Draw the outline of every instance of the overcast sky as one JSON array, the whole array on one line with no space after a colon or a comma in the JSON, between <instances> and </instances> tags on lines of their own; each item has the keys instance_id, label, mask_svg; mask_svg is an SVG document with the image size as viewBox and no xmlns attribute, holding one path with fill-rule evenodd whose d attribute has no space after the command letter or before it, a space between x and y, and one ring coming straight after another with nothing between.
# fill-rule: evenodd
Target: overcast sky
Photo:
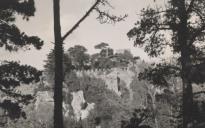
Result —
<instances>
[{"instance_id":1,"label":"overcast sky","mask_svg":"<svg viewBox=\"0 0 205 128\"><path fill-rule=\"evenodd\" d=\"M115 10L110 10L110 13L117 15L129 14L125 21L115 24L100 24L96 19L97 13L93 12L80 26L70 37L66 39L65 44L65 50L74 45L79 44L85 46L90 54L96 52L93 46L101 42L105 42L109 44L111 48L118 49L130 49L134 55L139 56L146 60L150 60L147 56L143 51L143 49L133 47L133 41L128 39L126 33L133 27L135 22L139 19L137 14L139 14L142 8L150 5L152 0L110 0ZM37 35L45 41L45 45L43 47L40 51L35 50L25 51L20 51L16 53L10 53L6 52L1 49L0 53L1 55L0 60L15 60L19 61L23 64L28 64L43 70L44 60L46 60L46 56L51 49L53 49L53 12L52 8L53 8L52 0L36 0L36 10L35 17L30 18L30 22L23 21L21 17L17 19L17 25L25 32L30 35ZM61 19L62 35L80 18L84 15L87 10L91 7L95 0L61 0Z\"/></svg>"}]
</instances>

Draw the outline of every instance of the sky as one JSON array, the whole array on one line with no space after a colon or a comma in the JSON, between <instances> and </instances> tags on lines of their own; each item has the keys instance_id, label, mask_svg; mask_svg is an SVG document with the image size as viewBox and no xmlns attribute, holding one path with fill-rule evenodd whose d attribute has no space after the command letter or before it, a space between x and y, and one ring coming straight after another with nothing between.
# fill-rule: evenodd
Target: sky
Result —
<instances>
[{"instance_id":1,"label":"sky","mask_svg":"<svg viewBox=\"0 0 205 128\"><path fill-rule=\"evenodd\" d=\"M115 9L108 8L110 13L118 16L121 15L128 14L128 16L124 21L114 24L100 24L96 18L98 13L92 12L91 14L65 41L64 47L65 51L70 47L77 45L83 45L88 49L88 53L93 53L97 52L94 48L95 45L100 43L105 42L109 44L111 48L118 49L130 49L135 56L139 56L145 60L150 61L151 59L144 52L142 48L133 47L133 41L128 39L127 32L133 27L135 22L139 20L139 16L140 10L144 7L151 6L153 0L110 0L110 2ZM28 64L35 67L39 69L43 69L44 62L50 50L54 48L53 42L54 38L53 29L53 7L52 0L35 0L36 4L36 11L35 16L31 18L28 22L22 19L22 17L18 17L16 23L18 27L29 35L36 35L43 39L45 44L41 50L37 50L33 49L29 51L20 51L11 53L0 49L0 53L1 55L0 60L13 60L18 61L22 64ZM93 4L96 0L61 0L61 20L62 36L78 21Z\"/></svg>"}]
</instances>

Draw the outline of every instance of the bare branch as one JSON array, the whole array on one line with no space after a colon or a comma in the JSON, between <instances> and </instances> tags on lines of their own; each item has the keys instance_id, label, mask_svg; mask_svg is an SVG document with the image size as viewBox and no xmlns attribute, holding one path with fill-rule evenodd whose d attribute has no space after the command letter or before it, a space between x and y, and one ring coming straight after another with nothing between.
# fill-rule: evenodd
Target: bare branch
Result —
<instances>
[{"instance_id":1,"label":"bare branch","mask_svg":"<svg viewBox=\"0 0 205 128\"><path fill-rule=\"evenodd\" d=\"M205 23L205 15L204 17L203 13L201 13L199 9L193 7L192 9L193 11L194 12L198 15L201 21L201 22Z\"/></svg>"},{"instance_id":2,"label":"bare branch","mask_svg":"<svg viewBox=\"0 0 205 128\"><path fill-rule=\"evenodd\" d=\"M86 13L73 27L62 37L62 42L76 29L80 24L82 22L85 20L96 7L100 2L101 4L101 0L97 0L93 5Z\"/></svg>"},{"instance_id":3,"label":"bare branch","mask_svg":"<svg viewBox=\"0 0 205 128\"><path fill-rule=\"evenodd\" d=\"M113 9L115 8L106 0L101 0L100 3L104 6L108 6Z\"/></svg>"},{"instance_id":4,"label":"bare branch","mask_svg":"<svg viewBox=\"0 0 205 128\"><path fill-rule=\"evenodd\" d=\"M169 9L171 10L168 9L166 10L161 10L160 12L160 10L153 12L144 12L141 14L138 13L138 14L135 15L144 16L153 14L157 15L155 14L161 14L169 12L174 12L176 10Z\"/></svg>"},{"instance_id":5,"label":"bare branch","mask_svg":"<svg viewBox=\"0 0 205 128\"><path fill-rule=\"evenodd\" d=\"M197 92L194 92L194 95L198 95L205 94L205 91L201 91Z\"/></svg>"},{"instance_id":6,"label":"bare branch","mask_svg":"<svg viewBox=\"0 0 205 128\"><path fill-rule=\"evenodd\" d=\"M95 9L99 14L100 15L96 18L100 21L100 23L104 24L102 23L114 23L122 21L124 21L124 19L129 15L125 14L124 16L119 16L119 17L114 15L110 15L109 12L105 12L100 10L99 8L95 8Z\"/></svg>"},{"instance_id":7,"label":"bare branch","mask_svg":"<svg viewBox=\"0 0 205 128\"><path fill-rule=\"evenodd\" d=\"M190 4L187 10L187 13L190 13L194 6L194 2L197 0L191 0Z\"/></svg>"},{"instance_id":8,"label":"bare branch","mask_svg":"<svg viewBox=\"0 0 205 128\"><path fill-rule=\"evenodd\" d=\"M22 103L26 103L33 99L32 95L26 95L13 92L12 91L14 90L8 90L4 89L1 85L0 87L0 91L1 91L6 94L10 96L11 97L12 97L18 101L18 102Z\"/></svg>"},{"instance_id":9,"label":"bare branch","mask_svg":"<svg viewBox=\"0 0 205 128\"><path fill-rule=\"evenodd\" d=\"M205 30L205 24L193 33L190 39L190 44L192 44L195 40L197 37L198 36Z\"/></svg>"},{"instance_id":10,"label":"bare branch","mask_svg":"<svg viewBox=\"0 0 205 128\"><path fill-rule=\"evenodd\" d=\"M79 26L90 14L93 10L96 10L99 14L100 15L96 18L102 23L115 23L121 21L122 21L128 16L126 15L118 17L113 15L111 15L107 12L104 12L100 10L97 6L101 4L101 5L105 6L106 5L112 8L115 8L106 0L96 0L96 1L86 13L72 28L62 37L62 41L64 41L78 26L79 28Z\"/></svg>"}]
</instances>

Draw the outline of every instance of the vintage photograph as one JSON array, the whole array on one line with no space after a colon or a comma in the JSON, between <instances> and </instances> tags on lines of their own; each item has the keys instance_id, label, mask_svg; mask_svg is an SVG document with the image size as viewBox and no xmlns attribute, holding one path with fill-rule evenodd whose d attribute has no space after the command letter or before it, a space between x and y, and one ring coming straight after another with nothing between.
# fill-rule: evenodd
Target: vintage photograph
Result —
<instances>
[{"instance_id":1,"label":"vintage photograph","mask_svg":"<svg viewBox=\"0 0 205 128\"><path fill-rule=\"evenodd\" d=\"M205 128L205 0L0 0L0 128Z\"/></svg>"}]
</instances>

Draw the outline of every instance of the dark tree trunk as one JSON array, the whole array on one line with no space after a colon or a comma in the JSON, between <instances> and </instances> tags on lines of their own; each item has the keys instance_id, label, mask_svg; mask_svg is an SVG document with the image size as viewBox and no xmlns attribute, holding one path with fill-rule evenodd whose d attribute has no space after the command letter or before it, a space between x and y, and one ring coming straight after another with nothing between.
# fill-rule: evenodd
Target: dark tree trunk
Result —
<instances>
[{"instance_id":1,"label":"dark tree trunk","mask_svg":"<svg viewBox=\"0 0 205 128\"><path fill-rule=\"evenodd\" d=\"M53 0L54 16L54 28L55 46L54 50L55 56L55 77L54 94L54 128L63 128L63 118L62 105L63 97L62 93L63 81L63 46L61 34L60 17L60 0Z\"/></svg>"},{"instance_id":2,"label":"dark tree trunk","mask_svg":"<svg viewBox=\"0 0 205 128\"><path fill-rule=\"evenodd\" d=\"M190 46L188 38L189 34L188 27L188 18L185 5L185 0L180 0L179 7L179 12L180 22L178 32L178 40L180 45L181 55L181 62L182 70L181 74L183 87L183 101L182 105L183 123L183 128L193 128L192 123L193 119L193 97L192 86L191 81L189 75L190 77L191 63L191 59L190 57L191 53Z\"/></svg>"},{"instance_id":3,"label":"dark tree trunk","mask_svg":"<svg viewBox=\"0 0 205 128\"><path fill-rule=\"evenodd\" d=\"M184 47L184 48L181 53L181 59L182 71L182 75L181 73L182 77L183 89L183 102L182 106L183 110L182 108L183 120L183 128L193 128L193 97L192 86L191 81L189 75L190 75L191 61L188 48Z\"/></svg>"}]
</instances>

